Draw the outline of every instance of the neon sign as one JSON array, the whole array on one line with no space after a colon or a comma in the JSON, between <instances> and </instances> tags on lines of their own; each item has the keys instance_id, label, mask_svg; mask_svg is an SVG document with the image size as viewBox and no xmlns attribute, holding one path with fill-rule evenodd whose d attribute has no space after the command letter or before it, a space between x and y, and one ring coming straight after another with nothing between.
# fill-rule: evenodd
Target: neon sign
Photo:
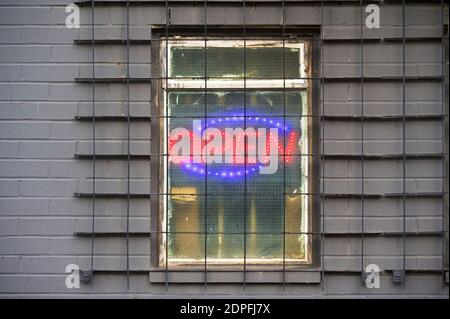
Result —
<instances>
[{"instance_id":1,"label":"neon sign","mask_svg":"<svg viewBox=\"0 0 450 319\"><path fill-rule=\"evenodd\" d=\"M272 174L277 173L279 162L286 164L292 163L300 135L286 123L283 119L279 119L262 116L227 116L210 118L206 120L193 120L191 131L181 126L171 130L169 137L169 162L180 165L183 169L194 174L222 178L237 178L257 174ZM286 150L283 149L286 143Z\"/></svg>"}]
</instances>

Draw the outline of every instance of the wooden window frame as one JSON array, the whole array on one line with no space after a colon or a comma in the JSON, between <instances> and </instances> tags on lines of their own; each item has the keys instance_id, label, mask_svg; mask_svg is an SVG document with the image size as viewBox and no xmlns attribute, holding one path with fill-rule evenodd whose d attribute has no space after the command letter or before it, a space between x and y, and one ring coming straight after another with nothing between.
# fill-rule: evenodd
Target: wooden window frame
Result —
<instances>
[{"instance_id":1,"label":"wooden window frame","mask_svg":"<svg viewBox=\"0 0 450 319\"><path fill-rule=\"evenodd\" d=\"M150 255L153 270L165 269L167 265L161 262L161 237L164 231L161 226L161 214L165 214L161 204L161 184L165 184L162 178L161 151L161 138L164 133L164 119L161 115L164 107L164 90L163 79L151 82L151 109L152 123L151 132L152 136L151 151L151 247ZM309 38L309 57L310 73L313 80L309 80L308 98L309 102L309 114L311 118L308 125L310 146L308 154L319 154L320 150L319 138L320 130L320 83L317 79L320 75L319 61L320 57L320 49L317 39L320 33L315 30L299 30L291 29L290 36L305 38ZM321 244L320 223L320 159L316 156L311 156L309 162L309 187L310 196L308 212L309 218L308 232L312 232L310 243L308 248L310 257L306 263L285 264L288 269L317 269L320 265L321 260L320 255ZM161 45L166 35L164 27L155 27L152 31L152 74L162 74ZM204 36L203 29L172 27L169 36L183 36L191 38ZM208 39L216 37L227 37L234 36L239 37L239 28L230 28L226 30L209 28ZM248 36L259 37L264 40L268 32L280 33L280 28L276 27L270 30L256 28L247 31ZM195 270L201 270L204 266L193 263L175 265L169 263L169 269L178 271L184 269ZM239 268L239 264L208 264L208 270L228 269L235 270ZM279 268L275 263L258 263L253 265L255 269L268 270ZM282 41L281 35L270 37L278 39ZM204 84L204 77L200 79Z\"/></svg>"}]
</instances>

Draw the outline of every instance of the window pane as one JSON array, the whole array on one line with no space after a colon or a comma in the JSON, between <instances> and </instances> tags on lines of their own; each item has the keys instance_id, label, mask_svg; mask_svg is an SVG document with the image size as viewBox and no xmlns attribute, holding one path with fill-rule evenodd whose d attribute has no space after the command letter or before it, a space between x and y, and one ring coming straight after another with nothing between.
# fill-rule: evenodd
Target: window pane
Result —
<instances>
[{"instance_id":1,"label":"window pane","mask_svg":"<svg viewBox=\"0 0 450 319\"><path fill-rule=\"evenodd\" d=\"M307 153L304 140L307 136L307 111L306 91L246 91L224 91L203 92L171 91L168 95L168 113L170 117L166 128L168 145L168 174L166 180L169 193L167 221L169 232L169 262L179 260L197 260L203 256L206 248L207 258L212 262L229 261L242 262L245 249L247 260L283 260L283 248L285 244L286 259L300 260L305 258L305 241L300 233L307 230L306 210L308 206L306 198L308 158L297 155ZM284 231L290 233L289 237L282 235ZM206 233L206 237L197 235Z\"/></svg>"},{"instance_id":2,"label":"window pane","mask_svg":"<svg viewBox=\"0 0 450 319\"><path fill-rule=\"evenodd\" d=\"M282 42L276 42L271 45L255 45L247 40L245 49L242 41L222 41L220 48L214 45L219 41L207 41L206 56L207 76L214 78L243 78L245 70L247 78L263 79L286 78L300 78L301 51L299 47L283 47ZM205 42L199 41L194 41L195 45L186 44L185 46L172 46L170 50L170 77L204 77L205 71ZM285 62L285 72L283 72L283 51ZM247 63L244 68L244 61Z\"/></svg>"}]
</instances>

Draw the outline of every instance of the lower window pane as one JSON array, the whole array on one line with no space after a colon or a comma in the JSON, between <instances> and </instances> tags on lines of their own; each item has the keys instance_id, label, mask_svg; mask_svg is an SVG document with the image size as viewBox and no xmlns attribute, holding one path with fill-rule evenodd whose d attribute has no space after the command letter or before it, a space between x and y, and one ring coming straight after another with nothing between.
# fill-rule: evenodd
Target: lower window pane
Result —
<instances>
[{"instance_id":1,"label":"lower window pane","mask_svg":"<svg viewBox=\"0 0 450 319\"><path fill-rule=\"evenodd\" d=\"M167 242L169 262L204 262L205 252L209 263L242 263L245 258L248 263L278 263L282 261L307 261L305 233L308 229L308 156L298 156L308 154L307 139L308 122L303 116L308 114L306 91L284 92L289 98L284 99L282 91L262 91L240 92L183 92L169 92L168 97L165 143L168 154L165 165L165 187L169 195L164 205L164 224L168 231ZM199 101L191 105L185 101Z\"/></svg>"}]
</instances>

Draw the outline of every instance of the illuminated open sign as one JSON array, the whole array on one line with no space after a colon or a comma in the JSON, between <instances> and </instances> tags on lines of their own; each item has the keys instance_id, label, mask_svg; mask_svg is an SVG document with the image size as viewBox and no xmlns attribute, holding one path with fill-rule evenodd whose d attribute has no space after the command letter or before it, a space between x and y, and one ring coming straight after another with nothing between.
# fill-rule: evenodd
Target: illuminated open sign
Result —
<instances>
[{"instance_id":1,"label":"illuminated open sign","mask_svg":"<svg viewBox=\"0 0 450 319\"><path fill-rule=\"evenodd\" d=\"M257 173L262 174L273 174L277 172L279 162L287 164L292 162L292 157L296 151L299 140L300 134L290 127L285 119L273 118L262 116L235 116L215 117L204 120L197 119L192 121L192 128L177 127L171 130L169 137L169 162L181 165L187 171L200 175L207 175L220 178L237 178Z\"/></svg>"}]
</instances>

